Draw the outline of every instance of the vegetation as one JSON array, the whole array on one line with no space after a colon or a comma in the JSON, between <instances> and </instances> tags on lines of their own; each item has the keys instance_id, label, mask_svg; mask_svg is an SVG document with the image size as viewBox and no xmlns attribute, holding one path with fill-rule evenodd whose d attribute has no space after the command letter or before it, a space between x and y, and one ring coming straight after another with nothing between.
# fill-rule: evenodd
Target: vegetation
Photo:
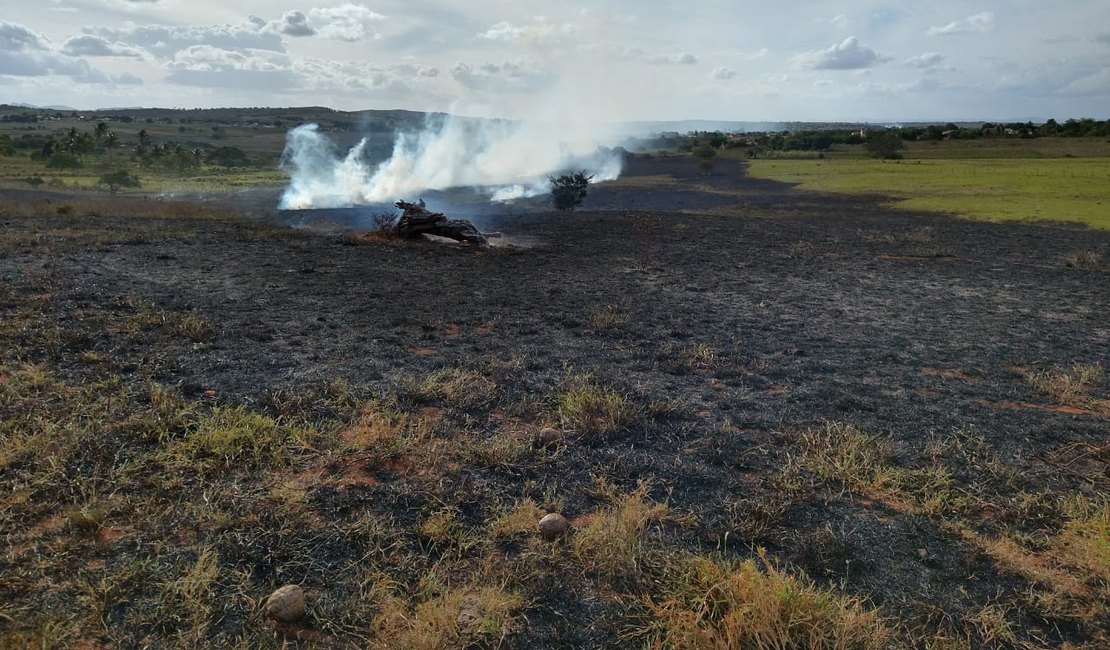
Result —
<instances>
[{"instance_id":1,"label":"vegetation","mask_svg":"<svg viewBox=\"0 0 1110 650\"><path fill-rule=\"evenodd\" d=\"M100 184L107 186L112 194L117 194L121 188L137 188L141 186L138 178L125 170L118 170L116 171L107 173L101 176L99 180Z\"/></svg>"},{"instance_id":2,"label":"vegetation","mask_svg":"<svg viewBox=\"0 0 1110 650\"><path fill-rule=\"evenodd\" d=\"M555 209L562 211L571 211L580 206L587 196L588 186L593 177L588 175L584 170L550 177L552 202Z\"/></svg>"}]
</instances>

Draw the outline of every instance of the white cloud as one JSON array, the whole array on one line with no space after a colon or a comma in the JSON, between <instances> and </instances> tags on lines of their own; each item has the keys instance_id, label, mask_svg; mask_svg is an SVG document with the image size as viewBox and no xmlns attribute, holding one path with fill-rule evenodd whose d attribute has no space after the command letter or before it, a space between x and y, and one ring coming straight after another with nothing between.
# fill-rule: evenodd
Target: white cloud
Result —
<instances>
[{"instance_id":1,"label":"white cloud","mask_svg":"<svg viewBox=\"0 0 1110 650\"><path fill-rule=\"evenodd\" d=\"M965 33L985 33L993 30L995 18L993 12L988 11L973 15L961 20L954 21L942 27L932 27L927 30L926 35L930 36L964 34Z\"/></svg>"},{"instance_id":2,"label":"white cloud","mask_svg":"<svg viewBox=\"0 0 1110 650\"><path fill-rule=\"evenodd\" d=\"M298 79L291 69L291 61L286 55L268 50L228 50L208 45L195 45L180 51L166 65L170 72L166 79L171 83L190 86L238 88L249 90L278 90L297 86Z\"/></svg>"},{"instance_id":3,"label":"white cloud","mask_svg":"<svg viewBox=\"0 0 1110 650\"><path fill-rule=\"evenodd\" d=\"M922 68L931 68L939 65L945 60L945 56L941 54L933 52L928 52L910 58L905 61L905 64L911 67Z\"/></svg>"},{"instance_id":4,"label":"white cloud","mask_svg":"<svg viewBox=\"0 0 1110 650\"><path fill-rule=\"evenodd\" d=\"M840 43L835 44L824 50L803 53L791 58L795 67L802 69L825 70L848 70L868 68L889 59L881 55L872 49L861 45L855 36L850 36Z\"/></svg>"},{"instance_id":5,"label":"white cloud","mask_svg":"<svg viewBox=\"0 0 1110 650\"><path fill-rule=\"evenodd\" d=\"M85 34L68 39L62 46L62 52L71 56L89 56L135 58L140 59L144 58L142 51L137 48L120 43L112 43L102 37Z\"/></svg>"},{"instance_id":6,"label":"white cloud","mask_svg":"<svg viewBox=\"0 0 1110 650\"><path fill-rule=\"evenodd\" d=\"M698 63L698 59L692 54L688 52L649 56L647 59L648 63L666 65L693 65Z\"/></svg>"},{"instance_id":7,"label":"white cloud","mask_svg":"<svg viewBox=\"0 0 1110 650\"><path fill-rule=\"evenodd\" d=\"M711 73L713 78L721 80L733 79L737 73L733 69L726 67L717 67Z\"/></svg>"},{"instance_id":8,"label":"white cloud","mask_svg":"<svg viewBox=\"0 0 1110 650\"><path fill-rule=\"evenodd\" d=\"M259 30L257 19L252 18L251 22L243 25L187 26L166 26L162 25L128 26L117 28L97 26L84 28L86 34L102 37L106 40L142 48L162 58L169 58L178 52L196 45L204 45L227 50L243 49L264 50L280 52L285 50L279 35Z\"/></svg>"},{"instance_id":9,"label":"white cloud","mask_svg":"<svg viewBox=\"0 0 1110 650\"><path fill-rule=\"evenodd\" d=\"M386 18L362 5L347 3L337 7L327 8L314 8L309 10L308 17L310 22L321 36L336 40L351 42L381 37L377 25Z\"/></svg>"},{"instance_id":10,"label":"white cloud","mask_svg":"<svg viewBox=\"0 0 1110 650\"><path fill-rule=\"evenodd\" d=\"M516 62L476 64L459 63L452 67L450 74L460 84L473 90L507 93L525 93L534 92L551 86L558 76L551 71L527 62L517 63Z\"/></svg>"},{"instance_id":11,"label":"white cloud","mask_svg":"<svg viewBox=\"0 0 1110 650\"><path fill-rule=\"evenodd\" d=\"M538 17L530 24L518 25L505 21L493 25L478 37L487 40L514 42L520 41L532 43L546 43L558 40L562 37L570 35L576 31L576 27L569 23L558 25L543 17Z\"/></svg>"}]
</instances>

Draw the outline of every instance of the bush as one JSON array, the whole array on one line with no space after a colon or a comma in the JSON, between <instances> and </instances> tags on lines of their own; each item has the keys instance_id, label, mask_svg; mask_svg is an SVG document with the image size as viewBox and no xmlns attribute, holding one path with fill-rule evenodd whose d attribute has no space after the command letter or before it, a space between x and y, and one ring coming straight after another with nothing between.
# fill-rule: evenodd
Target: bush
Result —
<instances>
[{"instance_id":1,"label":"bush","mask_svg":"<svg viewBox=\"0 0 1110 650\"><path fill-rule=\"evenodd\" d=\"M120 189L127 187L135 188L140 187L139 179L135 176L124 170L119 170L102 175L99 180L99 184L108 186L109 190L112 194L116 194Z\"/></svg>"},{"instance_id":2,"label":"bush","mask_svg":"<svg viewBox=\"0 0 1110 650\"><path fill-rule=\"evenodd\" d=\"M550 178L552 199L555 209L562 211L572 211L581 204L587 195L587 188L593 176L588 176L584 170L576 172L559 175Z\"/></svg>"},{"instance_id":3,"label":"bush","mask_svg":"<svg viewBox=\"0 0 1110 650\"><path fill-rule=\"evenodd\" d=\"M865 147L872 156L876 158L895 160L902 159L902 153L901 152L904 147L904 143L901 137L895 132L885 132L872 137L866 142Z\"/></svg>"},{"instance_id":4,"label":"bush","mask_svg":"<svg viewBox=\"0 0 1110 650\"><path fill-rule=\"evenodd\" d=\"M36 175L37 176L33 176L25 178L24 181L33 187L37 187L42 185L44 183L44 179L40 176Z\"/></svg>"},{"instance_id":5,"label":"bush","mask_svg":"<svg viewBox=\"0 0 1110 650\"><path fill-rule=\"evenodd\" d=\"M76 169L82 167L82 163L76 155L63 152L57 152L50 155L46 164L47 168L54 169Z\"/></svg>"}]
</instances>

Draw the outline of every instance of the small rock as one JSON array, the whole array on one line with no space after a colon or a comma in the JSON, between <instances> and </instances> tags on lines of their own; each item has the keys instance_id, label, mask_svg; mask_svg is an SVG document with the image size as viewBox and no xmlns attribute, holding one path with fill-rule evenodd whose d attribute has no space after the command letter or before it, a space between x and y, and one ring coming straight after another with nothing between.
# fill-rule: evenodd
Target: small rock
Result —
<instances>
[{"instance_id":1,"label":"small rock","mask_svg":"<svg viewBox=\"0 0 1110 650\"><path fill-rule=\"evenodd\" d=\"M923 548L917 548L917 554L920 559L924 560L928 558L928 553L927 549Z\"/></svg>"},{"instance_id":2,"label":"small rock","mask_svg":"<svg viewBox=\"0 0 1110 650\"><path fill-rule=\"evenodd\" d=\"M565 434L560 430L548 427L540 430L536 438L538 446L550 446L556 444L562 440Z\"/></svg>"},{"instance_id":3,"label":"small rock","mask_svg":"<svg viewBox=\"0 0 1110 650\"><path fill-rule=\"evenodd\" d=\"M293 584L280 587L267 598L264 608L265 613L270 617L280 622L291 623L296 621L304 616L306 610L304 593L301 587Z\"/></svg>"},{"instance_id":4,"label":"small rock","mask_svg":"<svg viewBox=\"0 0 1110 650\"><path fill-rule=\"evenodd\" d=\"M562 514L551 513L544 516L539 522L538 526L541 536L548 540L552 540L564 534L570 528L570 523Z\"/></svg>"}]
</instances>

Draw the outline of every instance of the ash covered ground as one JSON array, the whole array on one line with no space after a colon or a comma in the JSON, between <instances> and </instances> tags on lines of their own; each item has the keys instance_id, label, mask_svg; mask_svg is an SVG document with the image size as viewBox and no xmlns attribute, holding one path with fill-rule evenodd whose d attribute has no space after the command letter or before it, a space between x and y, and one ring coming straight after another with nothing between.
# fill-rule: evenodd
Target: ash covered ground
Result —
<instances>
[{"instance_id":1,"label":"ash covered ground","mask_svg":"<svg viewBox=\"0 0 1110 650\"><path fill-rule=\"evenodd\" d=\"M510 245L484 250L424 243L351 245L336 234L351 225L339 210L331 226L258 207L259 194L233 198L258 214L251 221L163 219L137 227L124 213L97 217L97 225L133 234L87 247L60 242L46 255L48 236L5 248L0 263L8 303L48 279L53 297L43 313L68 331L59 349L41 349L30 332L20 341L31 361L49 361L75 382L94 373L76 357L94 349L127 381L156 381L197 402L272 408L274 393L295 394L341 379L374 395L405 393L406 382L449 368L478 368L497 385L490 401L458 408L417 397L412 408L431 409L479 442L507 436L526 441L532 429L555 421L548 399L571 377L586 376L625 395L641 414L613 434L569 441L555 450L525 447L508 463L445 462L416 471L396 461L352 460L366 480L341 483L334 459L301 463L323 467L304 497L313 516L336 527L370 512L409 528L446 503L464 526L480 527L515 500L559 498L571 520L597 510L596 476L625 492L648 480L650 497L689 517L658 528L657 541L672 547L748 559L762 546L773 561L844 593L864 597L886 615L918 630L949 630L977 647L994 647L970 621L990 603L1000 603L1018 640L1049 645L1105 641L1106 611L1086 619L1040 608L1027 595L1046 586L968 539L1058 533L1065 524L1049 515L1017 515L1007 506L1020 494L1106 496L1108 460L1105 383L1091 388L1088 402L1065 404L1033 389L1032 373L1110 362L1110 277L1106 270L1070 268L1064 260L1077 250L1110 251L1110 234L1062 224L994 224L888 210L878 198L813 194L745 176L742 163L717 162L708 172L686 158L632 159L621 181L592 187L583 210L559 215L539 202L454 212L427 196L429 206L503 232ZM782 484L805 434L842 422L887 440L883 462L910 471L940 461L955 487L976 495L976 504L958 514L916 506L838 481L818 481L802 466L803 489ZM613 588L555 568L548 578L523 587L526 605L501 647L624 647L624 612ZM251 573L260 584L295 582L318 594L336 590L356 546L319 529L274 531L266 519L268 550L205 531L224 565ZM213 334L199 343L125 336L81 315L126 313L137 298L167 312L192 314L209 324ZM7 219L5 229L27 241L69 222L64 216ZM974 439L976 453L943 452L939 461L930 442ZM320 609L315 643L356 642L322 623ZM207 630L211 640L245 622L227 616ZM1006 477L981 485L985 463ZM113 562L114 547L98 546L89 552ZM160 532L135 527L131 544ZM313 227L273 228L262 223L295 223ZM28 598L9 584L6 599ZM294 561L311 546L312 563Z\"/></svg>"}]
</instances>

